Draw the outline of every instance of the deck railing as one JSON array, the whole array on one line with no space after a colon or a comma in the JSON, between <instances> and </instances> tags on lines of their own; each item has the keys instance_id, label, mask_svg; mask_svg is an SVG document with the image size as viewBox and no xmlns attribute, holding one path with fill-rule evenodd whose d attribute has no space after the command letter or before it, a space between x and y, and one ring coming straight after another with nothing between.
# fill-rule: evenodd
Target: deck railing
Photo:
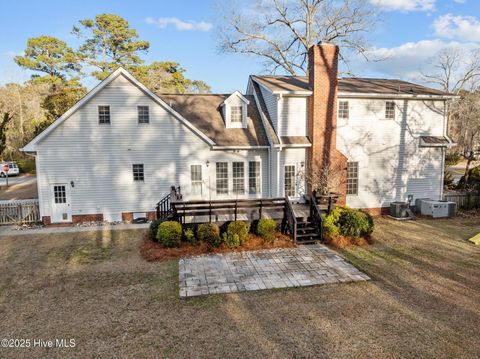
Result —
<instances>
[{"instance_id":1,"label":"deck railing","mask_svg":"<svg viewBox=\"0 0 480 359\"><path fill-rule=\"evenodd\" d=\"M320 238L320 240L323 240L323 219L321 211L317 205L315 196L312 195L310 198L310 218L317 228Z\"/></svg>"},{"instance_id":2,"label":"deck railing","mask_svg":"<svg viewBox=\"0 0 480 359\"><path fill-rule=\"evenodd\" d=\"M167 195L161 200L156 204L156 219L165 219L169 217L175 213L172 207L172 201L176 201L182 199L181 188L179 187L172 186L169 194Z\"/></svg>"},{"instance_id":3,"label":"deck railing","mask_svg":"<svg viewBox=\"0 0 480 359\"><path fill-rule=\"evenodd\" d=\"M285 235L288 231L288 233L295 244L297 241L297 230L298 224L294 209L292 204L288 196L285 198L284 213L284 217L282 223L282 231Z\"/></svg>"},{"instance_id":4,"label":"deck railing","mask_svg":"<svg viewBox=\"0 0 480 359\"><path fill-rule=\"evenodd\" d=\"M262 218L266 210L282 212L285 205L285 198L262 198L260 199L237 199L213 200L172 201L171 206L176 217L181 223L185 223L187 217L208 217L208 222L217 221L218 216L231 216L235 221L241 215L246 214L252 217Z\"/></svg>"}]
</instances>

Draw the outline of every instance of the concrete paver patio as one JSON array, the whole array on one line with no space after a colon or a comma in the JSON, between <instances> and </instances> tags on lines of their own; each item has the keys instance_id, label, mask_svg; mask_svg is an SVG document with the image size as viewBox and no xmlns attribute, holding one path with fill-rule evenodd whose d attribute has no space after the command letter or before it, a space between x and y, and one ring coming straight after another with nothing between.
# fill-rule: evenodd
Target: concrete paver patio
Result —
<instances>
[{"instance_id":1,"label":"concrete paver patio","mask_svg":"<svg viewBox=\"0 0 480 359\"><path fill-rule=\"evenodd\" d=\"M354 281L364 281L370 279L367 275L361 272L324 245L311 245L287 249L279 249L206 255L184 258L179 260L180 297L190 297L209 294L228 293L264 289L294 287Z\"/></svg>"}]
</instances>

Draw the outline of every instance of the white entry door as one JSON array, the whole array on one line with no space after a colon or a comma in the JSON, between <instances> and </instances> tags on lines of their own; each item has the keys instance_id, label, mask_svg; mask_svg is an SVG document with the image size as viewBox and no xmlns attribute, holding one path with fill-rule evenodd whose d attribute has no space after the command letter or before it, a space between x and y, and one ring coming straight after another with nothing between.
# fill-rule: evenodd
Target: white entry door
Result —
<instances>
[{"instance_id":1,"label":"white entry door","mask_svg":"<svg viewBox=\"0 0 480 359\"><path fill-rule=\"evenodd\" d=\"M69 188L67 184L56 184L52 186L52 190L51 194L52 198L52 223L71 222L71 206L70 199Z\"/></svg>"}]
</instances>

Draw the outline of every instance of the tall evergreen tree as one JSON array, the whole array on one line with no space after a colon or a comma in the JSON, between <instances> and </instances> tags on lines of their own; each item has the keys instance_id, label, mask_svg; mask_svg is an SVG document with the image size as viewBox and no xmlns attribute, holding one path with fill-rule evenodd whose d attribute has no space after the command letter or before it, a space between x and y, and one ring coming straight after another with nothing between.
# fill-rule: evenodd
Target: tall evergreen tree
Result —
<instances>
[{"instance_id":1,"label":"tall evergreen tree","mask_svg":"<svg viewBox=\"0 0 480 359\"><path fill-rule=\"evenodd\" d=\"M138 40L138 34L135 29L131 29L128 21L117 15L111 14L101 14L96 16L94 20L90 19L85 19L80 21L78 26L74 26L72 32L79 37L85 39L79 50L79 54L83 61L97 69L90 74L100 80L104 79L113 71L120 66L124 67L128 69L143 64L140 54L144 53L148 50L150 45L148 41Z\"/></svg>"},{"instance_id":2,"label":"tall evergreen tree","mask_svg":"<svg viewBox=\"0 0 480 359\"><path fill-rule=\"evenodd\" d=\"M54 37L48 36L38 36L40 37L28 38L27 45L23 56L17 56L13 59L19 66L36 72L32 77L41 79L41 81L53 82L66 80L69 75L76 74L80 69L77 57L72 49L63 41Z\"/></svg>"}]
</instances>

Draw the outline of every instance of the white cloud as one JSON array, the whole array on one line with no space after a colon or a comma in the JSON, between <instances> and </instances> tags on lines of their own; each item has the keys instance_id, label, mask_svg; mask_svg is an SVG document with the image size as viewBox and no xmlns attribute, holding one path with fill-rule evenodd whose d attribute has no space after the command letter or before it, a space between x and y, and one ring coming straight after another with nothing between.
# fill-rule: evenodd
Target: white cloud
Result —
<instances>
[{"instance_id":1,"label":"white cloud","mask_svg":"<svg viewBox=\"0 0 480 359\"><path fill-rule=\"evenodd\" d=\"M465 4L466 2L466 0L454 0L455 3L461 4Z\"/></svg>"},{"instance_id":2,"label":"white cloud","mask_svg":"<svg viewBox=\"0 0 480 359\"><path fill-rule=\"evenodd\" d=\"M480 21L476 18L472 16L466 16L447 14L437 18L433 23L433 27L437 36L450 39L459 39L465 41L469 41L480 42Z\"/></svg>"},{"instance_id":3,"label":"white cloud","mask_svg":"<svg viewBox=\"0 0 480 359\"><path fill-rule=\"evenodd\" d=\"M199 31L208 31L212 29L212 24L208 22L202 21L199 22L190 20L186 21L179 19L175 17L164 17L156 19L151 17L147 17L145 21L148 25L149 24L155 25L162 29L166 28L170 25L174 26L177 30L182 31L188 31L192 30Z\"/></svg>"},{"instance_id":4,"label":"white cloud","mask_svg":"<svg viewBox=\"0 0 480 359\"><path fill-rule=\"evenodd\" d=\"M435 5L437 0L369 0L374 5L379 6L389 11L396 11L394 10L403 11L431 11L435 10Z\"/></svg>"},{"instance_id":5,"label":"white cloud","mask_svg":"<svg viewBox=\"0 0 480 359\"><path fill-rule=\"evenodd\" d=\"M465 56L464 61L468 61L468 57L472 50L478 49L478 45L474 43L462 43L455 41L444 41L437 39L435 40L424 40L416 42L409 42L393 48L377 48L372 50L369 57L372 59L383 59L380 61L362 62L353 69L360 76L366 76L392 78L404 79L416 82L422 82L422 73L431 73L436 72L431 63L435 55L440 51L446 48L456 47L461 49Z\"/></svg>"}]
</instances>

